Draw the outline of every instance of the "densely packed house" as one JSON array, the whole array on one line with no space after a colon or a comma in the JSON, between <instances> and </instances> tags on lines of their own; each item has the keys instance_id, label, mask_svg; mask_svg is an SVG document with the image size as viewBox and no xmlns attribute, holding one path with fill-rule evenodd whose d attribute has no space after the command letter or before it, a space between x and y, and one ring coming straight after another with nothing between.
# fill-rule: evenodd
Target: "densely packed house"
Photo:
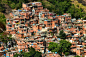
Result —
<instances>
[{"instance_id":1,"label":"densely packed house","mask_svg":"<svg viewBox=\"0 0 86 57\"><path fill-rule=\"evenodd\" d=\"M49 42L54 42L59 43L59 42L61 39L56 36L58 36L60 31L63 30L66 34L68 39L65 39L68 41L72 43L71 50L71 51L76 53L76 55L82 56L86 56L86 43L85 39L86 35L86 20L71 18L71 14L69 13L65 13L62 15L57 15L56 13L50 12L49 11L47 8L43 8L42 3L40 2L32 2L28 3L25 4L24 2L22 5L22 8L17 10L12 10L12 13L10 13L10 18L6 19L6 32L9 32L7 33L12 34L12 36L15 40L16 38L17 46L14 46L14 49L10 49L11 51L6 53L6 56L10 56L13 57L13 56L16 52L19 53L20 51L24 51L28 52L28 47L32 47L36 49L35 50L42 52L44 54L45 52L46 56L47 57L60 57L60 55L56 53L52 53L52 52L48 50ZM4 50L3 48L3 44L0 48L0 51ZM46 40L46 44L44 44L45 42ZM46 45L46 49L45 47Z\"/></svg>"}]
</instances>

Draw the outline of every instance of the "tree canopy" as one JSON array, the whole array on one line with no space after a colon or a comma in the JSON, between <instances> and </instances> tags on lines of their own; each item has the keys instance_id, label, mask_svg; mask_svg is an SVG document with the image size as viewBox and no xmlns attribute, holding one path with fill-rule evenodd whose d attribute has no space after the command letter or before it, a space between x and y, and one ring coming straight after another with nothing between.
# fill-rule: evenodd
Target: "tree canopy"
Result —
<instances>
[{"instance_id":1,"label":"tree canopy","mask_svg":"<svg viewBox=\"0 0 86 57\"><path fill-rule=\"evenodd\" d=\"M19 54L16 53L14 56L15 57L21 56L26 57L42 57L42 53L37 51L33 48L31 47L32 48L28 48L29 52L22 52Z\"/></svg>"},{"instance_id":2,"label":"tree canopy","mask_svg":"<svg viewBox=\"0 0 86 57\"><path fill-rule=\"evenodd\" d=\"M71 13L72 18L78 18L76 19L81 18L86 19L86 12L84 12L82 8L76 8L79 6L75 7L74 4L71 3L71 0L58 0L52 1L54 0L49 0L47 1L51 3L49 4L50 6L50 7L44 4L46 3L42 2L45 8L48 8L49 10L54 12L58 14L58 15L62 15L64 13Z\"/></svg>"},{"instance_id":3,"label":"tree canopy","mask_svg":"<svg viewBox=\"0 0 86 57\"><path fill-rule=\"evenodd\" d=\"M6 19L4 14L0 12L0 26L1 24L0 29L2 25L4 27L3 30L5 28L6 20Z\"/></svg>"},{"instance_id":4,"label":"tree canopy","mask_svg":"<svg viewBox=\"0 0 86 57\"><path fill-rule=\"evenodd\" d=\"M63 39L66 39L66 35L62 29L59 34L59 36L56 36Z\"/></svg>"},{"instance_id":5,"label":"tree canopy","mask_svg":"<svg viewBox=\"0 0 86 57\"><path fill-rule=\"evenodd\" d=\"M9 37L4 33L0 33L0 41L6 44L7 44L8 41L12 41L11 35L9 35Z\"/></svg>"},{"instance_id":6,"label":"tree canopy","mask_svg":"<svg viewBox=\"0 0 86 57\"><path fill-rule=\"evenodd\" d=\"M60 54L61 56L63 52L65 55L68 55L70 51L70 48L72 44L69 42L65 40L61 40L60 43L61 44L53 43L55 42L50 42L49 45L48 49L52 52L56 52Z\"/></svg>"},{"instance_id":7,"label":"tree canopy","mask_svg":"<svg viewBox=\"0 0 86 57\"><path fill-rule=\"evenodd\" d=\"M77 56L74 57L81 57L77 55Z\"/></svg>"}]
</instances>

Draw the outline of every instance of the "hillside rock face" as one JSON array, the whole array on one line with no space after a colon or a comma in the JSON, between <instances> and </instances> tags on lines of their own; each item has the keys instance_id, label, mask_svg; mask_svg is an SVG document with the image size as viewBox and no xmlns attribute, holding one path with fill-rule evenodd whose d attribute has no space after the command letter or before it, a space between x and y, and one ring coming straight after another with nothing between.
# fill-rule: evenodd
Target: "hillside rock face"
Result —
<instances>
[{"instance_id":1,"label":"hillside rock face","mask_svg":"<svg viewBox=\"0 0 86 57\"><path fill-rule=\"evenodd\" d=\"M86 0L76 0L80 3L81 3L86 6Z\"/></svg>"},{"instance_id":2,"label":"hillside rock face","mask_svg":"<svg viewBox=\"0 0 86 57\"><path fill-rule=\"evenodd\" d=\"M4 4L5 8L5 13L8 14L13 10L6 4Z\"/></svg>"}]
</instances>

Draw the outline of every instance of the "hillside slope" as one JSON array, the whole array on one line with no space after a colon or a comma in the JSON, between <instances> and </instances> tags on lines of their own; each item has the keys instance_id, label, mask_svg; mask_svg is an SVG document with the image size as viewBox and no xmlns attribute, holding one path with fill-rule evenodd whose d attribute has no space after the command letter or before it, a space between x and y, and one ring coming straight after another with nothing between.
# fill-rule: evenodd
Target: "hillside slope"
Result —
<instances>
[{"instance_id":1,"label":"hillside slope","mask_svg":"<svg viewBox=\"0 0 86 57\"><path fill-rule=\"evenodd\" d=\"M84 0L80 3L79 3L81 0L80 1L76 0L70 0L73 2L71 3L75 5L75 7L80 8L82 8L85 13L86 11L86 6L83 5L83 2Z\"/></svg>"},{"instance_id":2,"label":"hillside slope","mask_svg":"<svg viewBox=\"0 0 86 57\"><path fill-rule=\"evenodd\" d=\"M77 0L78 2L84 4L82 5L86 6L86 0Z\"/></svg>"},{"instance_id":3,"label":"hillside slope","mask_svg":"<svg viewBox=\"0 0 86 57\"><path fill-rule=\"evenodd\" d=\"M29 2L32 2L35 1L35 2L37 1L37 2L42 2L44 8L48 8L50 10L50 12L54 12L57 13L58 15L62 15L63 13L71 13L72 18L76 18L77 20L78 18L83 18L83 19L86 19L86 6L83 5L83 1L85 1L85 0L82 0L82 3L81 0L23 0L21 1L21 0L0 0L0 21L3 22L4 25L6 25L6 18L9 18L9 12L11 12L12 11L12 9L18 9L22 7L22 4L24 2L24 3L29 3ZM2 14L2 13L4 13ZM72 1L72 2L71 1ZM80 3L79 3L80 2ZM3 15L4 14L4 15Z\"/></svg>"},{"instance_id":4,"label":"hillside slope","mask_svg":"<svg viewBox=\"0 0 86 57\"><path fill-rule=\"evenodd\" d=\"M4 14L6 18L9 18L9 13L13 10L6 4L4 4L5 10Z\"/></svg>"}]
</instances>

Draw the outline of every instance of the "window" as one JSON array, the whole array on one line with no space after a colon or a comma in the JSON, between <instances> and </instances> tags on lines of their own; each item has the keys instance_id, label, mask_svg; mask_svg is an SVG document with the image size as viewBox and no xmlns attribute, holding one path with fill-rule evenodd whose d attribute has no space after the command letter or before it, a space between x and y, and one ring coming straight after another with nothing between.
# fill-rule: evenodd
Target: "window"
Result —
<instances>
[{"instance_id":1,"label":"window","mask_svg":"<svg viewBox=\"0 0 86 57\"><path fill-rule=\"evenodd\" d=\"M20 28L22 28L21 26Z\"/></svg>"},{"instance_id":2,"label":"window","mask_svg":"<svg viewBox=\"0 0 86 57\"><path fill-rule=\"evenodd\" d=\"M20 23L23 24L25 23Z\"/></svg>"},{"instance_id":3,"label":"window","mask_svg":"<svg viewBox=\"0 0 86 57\"><path fill-rule=\"evenodd\" d=\"M12 27L12 25L7 25L10 27Z\"/></svg>"},{"instance_id":4,"label":"window","mask_svg":"<svg viewBox=\"0 0 86 57\"><path fill-rule=\"evenodd\" d=\"M25 29L24 31L26 31Z\"/></svg>"},{"instance_id":5,"label":"window","mask_svg":"<svg viewBox=\"0 0 86 57\"><path fill-rule=\"evenodd\" d=\"M43 28L45 28L44 25Z\"/></svg>"},{"instance_id":6,"label":"window","mask_svg":"<svg viewBox=\"0 0 86 57\"><path fill-rule=\"evenodd\" d=\"M15 25L18 26L18 24Z\"/></svg>"},{"instance_id":7,"label":"window","mask_svg":"<svg viewBox=\"0 0 86 57\"><path fill-rule=\"evenodd\" d=\"M24 29L24 26L23 27Z\"/></svg>"},{"instance_id":8,"label":"window","mask_svg":"<svg viewBox=\"0 0 86 57\"><path fill-rule=\"evenodd\" d=\"M76 31L77 33L77 30Z\"/></svg>"}]
</instances>

